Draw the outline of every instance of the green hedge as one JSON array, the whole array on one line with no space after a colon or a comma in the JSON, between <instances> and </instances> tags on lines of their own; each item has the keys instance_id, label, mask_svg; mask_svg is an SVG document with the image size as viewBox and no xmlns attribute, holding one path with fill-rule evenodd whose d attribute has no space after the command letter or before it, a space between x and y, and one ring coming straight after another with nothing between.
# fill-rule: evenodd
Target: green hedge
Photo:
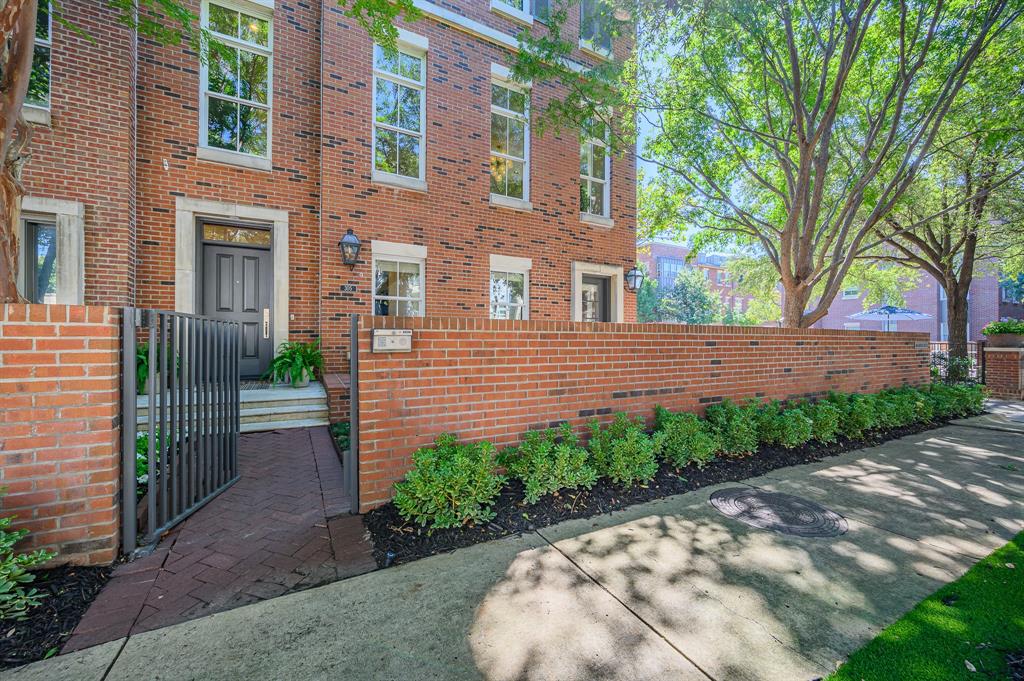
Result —
<instances>
[{"instance_id":1,"label":"green hedge","mask_svg":"<svg viewBox=\"0 0 1024 681\"><path fill-rule=\"evenodd\" d=\"M626 488L653 480L662 461L680 469L692 464L700 469L719 457L749 456L763 446L795 448L810 442L834 443L840 435L856 441L870 432L972 415L981 412L985 395L983 386L935 384L920 387L892 388L873 395L833 393L814 403L803 400L791 402L748 400L740 404L727 400L708 407L705 419L688 412L675 413L657 405L654 432L648 433L644 419L618 414L607 426L592 420L589 441L585 447L568 423L557 429L527 433L522 443L497 455L491 443L460 444L455 435L441 435L433 447L419 449L413 456L413 468L396 487L395 503L402 517L436 529L488 521L495 515L491 507L507 478L502 473L522 482L527 504L564 490L589 489L602 477Z\"/></svg>"}]
</instances>

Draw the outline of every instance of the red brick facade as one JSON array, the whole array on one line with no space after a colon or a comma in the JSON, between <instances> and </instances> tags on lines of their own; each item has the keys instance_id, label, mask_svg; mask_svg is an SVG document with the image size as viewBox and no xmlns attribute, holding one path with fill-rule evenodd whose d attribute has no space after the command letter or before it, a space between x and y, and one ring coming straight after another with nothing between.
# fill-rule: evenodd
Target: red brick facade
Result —
<instances>
[{"instance_id":1,"label":"red brick facade","mask_svg":"<svg viewBox=\"0 0 1024 681\"><path fill-rule=\"evenodd\" d=\"M184 199L284 211L288 217L288 271L274 274L288 279L288 335L293 339L322 338L329 372L346 370L350 315L371 312L371 263L376 239L427 247L424 275L425 314L489 317L489 259L492 254L531 257L529 311L533 319L570 320L571 262L577 261L630 268L635 260L635 162L631 153L612 159L611 209L614 226L594 226L579 219L579 141L576 131L532 133L529 190L532 211L494 207L489 202L490 90L492 64L506 64L521 25L490 9L486 0L437 9L404 28L427 40L424 154L426 191L398 189L372 180L372 45L368 35L331 0L320 3L273 3L272 170L262 170L200 159L200 58L190 47L135 43L97 3L72 0L63 5L68 19L94 37L93 43L54 23L51 126L38 126L25 176L29 196L79 201L85 208L85 303L137 305L180 310L181 267L176 257L176 201ZM342 265L337 242L351 228L364 244L356 267ZM533 120L556 92L552 84L536 83L532 88ZM626 295L623 318L633 319L635 300ZM595 58L577 50L571 57L583 65ZM620 40L615 53L624 57L629 45ZM185 4L198 15L200 2L191 0ZM571 20L568 36L579 29Z\"/></svg>"},{"instance_id":2,"label":"red brick facade","mask_svg":"<svg viewBox=\"0 0 1024 681\"><path fill-rule=\"evenodd\" d=\"M985 370L986 386L993 397L1003 399L1024 400L1024 349L1018 348L985 348Z\"/></svg>"},{"instance_id":3,"label":"red brick facade","mask_svg":"<svg viewBox=\"0 0 1024 681\"><path fill-rule=\"evenodd\" d=\"M710 291L719 297L723 312L730 309L737 314L745 313L753 297L737 293L735 283L729 280L729 274L726 268L726 258L719 256L709 257L698 255L690 262L685 262L690 254L690 249L680 244L658 240L649 240L637 244L637 260L646 266L647 275L657 282L663 290L670 288L674 269L680 266L695 268L706 277Z\"/></svg>"},{"instance_id":4,"label":"red brick facade","mask_svg":"<svg viewBox=\"0 0 1024 681\"><path fill-rule=\"evenodd\" d=\"M488 440L500 446L516 443L524 432L568 421L578 428L594 417L609 420L616 411L650 417L657 403L676 410L702 411L705 405L723 399L816 397L830 390L872 392L891 386L923 384L929 380L927 336L921 334L858 332L741 327L620 324L595 326L581 323L540 321L519 322L447 318L403 319L359 317L359 505L362 512L390 499L393 485L408 470L411 453L447 430L469 440ZM371 353L372 328L410 328L414 330L412 353Z\"/></svg>"},{"instance_id":5,"label":"red brick facade","mask_svg":"<svg viewBox=\"0 0 1024 681\"><path fill-rule=\"evenodd\" d=\"M0 305L0 490L7 492L0 500L0 516L16 515L15 527L30 529L31 535L18 549L47 548L58 552L57 563L104 564L115 559L118 543L119 399L119 312L112 308L56 305Z\"/></svg>"}]
</instances>

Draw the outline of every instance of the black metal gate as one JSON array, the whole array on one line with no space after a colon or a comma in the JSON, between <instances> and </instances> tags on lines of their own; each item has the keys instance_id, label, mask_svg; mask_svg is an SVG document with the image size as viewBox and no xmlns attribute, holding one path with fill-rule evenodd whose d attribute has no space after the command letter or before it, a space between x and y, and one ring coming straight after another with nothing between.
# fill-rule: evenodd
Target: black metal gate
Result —
<instances>
[{"instance_id":1,"label":"black metal gate","mask_svg":"<svg viewBox=\"0 0 1024 681\"><path fill-rule=\"evenodd\" d=\"M167 311L124 308L122 346L122 542L125 553L156 542L161 535L238 480L237 449L240 424L240 327L238 323ZM145 416L140 418L140 407L146 408Z\"/></svg>"}]
</instances>

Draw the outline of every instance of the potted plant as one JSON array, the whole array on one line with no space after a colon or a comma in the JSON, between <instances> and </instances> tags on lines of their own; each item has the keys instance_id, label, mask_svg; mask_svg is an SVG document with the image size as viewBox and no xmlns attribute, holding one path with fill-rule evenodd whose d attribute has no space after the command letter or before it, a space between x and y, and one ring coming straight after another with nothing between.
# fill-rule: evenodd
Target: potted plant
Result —
<instances>
[{"instance_id":1,"label":"potted plant","mask_svg":"<svg viewBox=\"0 0 1024 681\"><path fill-rule=\"evenodd\" d=\"M1006 320L992 322L982 329L982 333L986 336L989 347L1024 347L1024 320Z\"/></svg>"},{"instance_id":2,"label":"potted plant","mask_svg":"<svg viewBox=\"0 0 1024 681\"><path fill-rule=\"evenodd\" d=\"M295 388L307 387L310 381L318 372L323 373L323 359L320 347L320 340L310 342L288 341L282 343L265 376L276 382L283 383L289 383Z\"/></svg>"}]
</instances>

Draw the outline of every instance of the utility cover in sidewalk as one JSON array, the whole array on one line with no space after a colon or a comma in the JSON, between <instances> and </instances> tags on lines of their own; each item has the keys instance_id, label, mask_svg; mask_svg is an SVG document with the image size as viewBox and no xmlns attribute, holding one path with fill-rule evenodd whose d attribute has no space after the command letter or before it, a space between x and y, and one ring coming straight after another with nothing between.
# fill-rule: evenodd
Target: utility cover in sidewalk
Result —
<instances>
[{"instance_id":1,"label":"utility cover in sidewalk","mask_svg":"<svg viewBox=\"0 0 1024 681\"><path fill-rule=\"evenodd\" d=\"M709 503L723 514L753 527L801 537L831 537L843 534L849 529L845 518L809 500L787 494L770 492L747 487L719 489L710 496Z\"/></svg>"}]
</instances>

